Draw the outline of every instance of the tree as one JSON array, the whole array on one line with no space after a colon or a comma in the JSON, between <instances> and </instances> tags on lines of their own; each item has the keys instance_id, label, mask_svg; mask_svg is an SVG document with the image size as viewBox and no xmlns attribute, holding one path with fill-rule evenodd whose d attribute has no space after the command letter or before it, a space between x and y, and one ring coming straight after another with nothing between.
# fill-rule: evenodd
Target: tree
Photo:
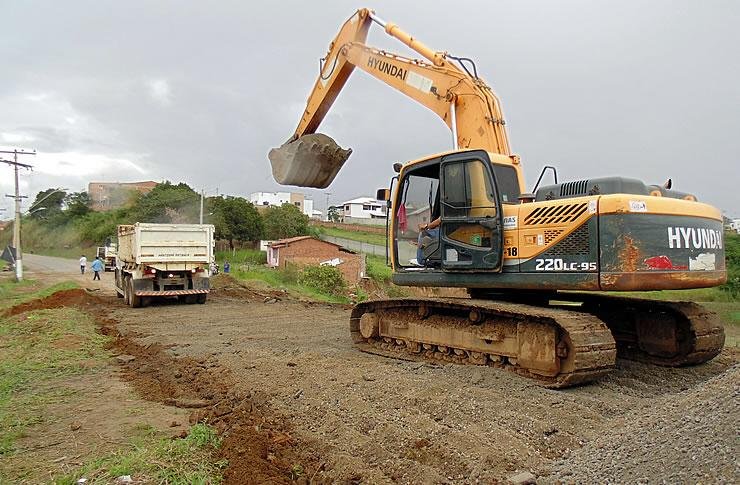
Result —
<instances>
[{"instance_id":1,"label":"tree","mask_svg":"<svg viewBox=\"0 0 740 485\"><path fill-rule=\"evenodd\" d=\"M341 219L340 215L339 210L336 206L331 206L328 208L327 217L328 221L336 223L339 223Z\"/></svg>"},{"instance_id":2,"label":"tree","mask_svg":"<svg viewBox=\"0 0 740 485\"><path fill-rule=\"evenodd\" d=\"M31 218L47 218L56 215L61 212L63 203L67 193L54 188L50 188L38 193L33 203L29 206Z\"/></svg>"},{"instance_id":3,"label":"tree","mask_svg":"<svg viewBox=\"0 0 740 485\"><path fill-rule=\"evenodd\" d=\"M267 239L273 240L291 237L306 235L310 233L309 226L309 217L301 212L299 208L292 204L286 203L279 207L270 207L263 213L264 227L264 232Z\"/></svg>"},{"instance_id":4,"label":"tree","mask_svg":"<svg viewBox=\"0 0 740 485\"><path fill-rule=\"evenodd\" d=\"M230 249L234 249L234 240L245 241L259 240L263 232L263 219L252 203L241 197L216 197L208 200L212 213L211 220L215 227L216 237L220 239L228 239Z\"/></svg>"},{"instance_id":5,"label":"tree","mask_svg":"<svg viewBox=\"0 0 740 485\"><path fill-rule=\"evenodd\" d=\"M169 181L165 181L137 200L134 209L135 219L140 222L179 223L189 222L193 223L198 221L200 195L183 182L173 186Z\"/></svg>"},{"instance_id":6,"label":"tree","mask_svg":"<svg viewBox=\"0 0 740 485\"><path fill-rule=\"evenodd\" d=\"M64 200L64 204L66 208L67 215L71 218L76 218L87 214L90 210L91 199L86 191L67 194Z\"/></svg>"},{"instance_id":7,"label":"tree","mask_svg":"<svg viewBox=\"0 0 740 485\"><path fill-rule=\"evenodd\" d=\"M727 282L719 287L720 289L728 294L733 299L740 298L740 235L734 232L724 232L724 240L727 275Z\"/></svg>"}]
</instances>

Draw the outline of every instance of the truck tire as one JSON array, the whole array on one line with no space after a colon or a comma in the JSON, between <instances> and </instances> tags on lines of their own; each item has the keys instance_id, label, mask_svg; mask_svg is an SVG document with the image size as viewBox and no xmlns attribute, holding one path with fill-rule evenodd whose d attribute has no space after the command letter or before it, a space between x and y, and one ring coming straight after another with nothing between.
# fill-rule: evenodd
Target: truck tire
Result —
<instances>
[{"instance_id":1,"label":"truck tire","mask_svg":"<svg viewBox=\"0 0 740 485\"><path fill-rule=\"evenodd\" d=\"M129 298L130 306L133 308L140 308L142 305L142 297L136 295L133 285L133 279L128 277Z\"/></svg>"},{"instance_id":2,"label":"truck tire","mask_svg":"<svg viewBox=\"0 0 740 485\"><path fill-rule=\"evenodd\" d=\"M198 304L202 304L206 303L207 298L207 294L203 293L205 294L198 294L197 297L197 302Z\"/></svg>"},{"instance_id":3,"label":"truck tire","mask_svg":"<svg viewBox=\"0 0 740 485\"><path fill-rule=\"evenodd\" d=\"M121 278L120 271L116 268L113 270L115 271L114 276L114 287L116 290L116 294L117 298L124 298L124 294L123 293L118 291L119 288L123 288L124 287L120 284Z\"/></svg>"},{"instance_id":4,"label":"truck tire","mask_svg":"<svg viewBox=\"0 0 740 485\"><path fill-rule=\"evenodd\" d=\"M129 277L124 275L121 278L123 293L124 291L124 304L126 305L130 305Z\"/></svg>"}]
</instances>

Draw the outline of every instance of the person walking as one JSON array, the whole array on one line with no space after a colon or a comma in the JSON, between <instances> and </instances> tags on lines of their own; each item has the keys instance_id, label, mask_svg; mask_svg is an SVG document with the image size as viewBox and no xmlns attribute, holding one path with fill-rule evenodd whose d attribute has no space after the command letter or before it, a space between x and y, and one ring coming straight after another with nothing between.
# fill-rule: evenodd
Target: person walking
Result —
<instances>
[{"instance_id":1,"label":"person walking","mask_svg":"<svg viewBox=\"0 0 740 485\"><path fill-rule=\"evenodd\" d=\"M104 266L102 262L99 257L96 257L91 266L91 269L94 271L94 275L93 280L100 280L100 272L104 270Z\"/></svg>"},{"instance_id":2,"label":"person walking","mask_svg":"<svg viewBox=\"0 0 740 485\"><path fill-rule=\"evenodd\" d=\"M79 260L81 274L84 274L86 269L87 261L87 257L86 259L85 255L82 255Z\"/></svg>"}]
</instances>

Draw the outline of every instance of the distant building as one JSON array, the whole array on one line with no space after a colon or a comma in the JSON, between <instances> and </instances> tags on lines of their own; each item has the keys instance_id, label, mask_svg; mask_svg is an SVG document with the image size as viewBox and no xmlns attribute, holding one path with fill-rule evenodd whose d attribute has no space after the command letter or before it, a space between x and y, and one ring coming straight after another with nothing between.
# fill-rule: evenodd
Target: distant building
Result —
<instances>
[{"instance_id":1,"label":"distant building","mask_svg":"<svg viewBox=\"0 0 740 485\"><path fill-rule=\"evenodd\" d=\"M740 234L740 218L735 218L737 219L732 219L728 225L729 225L730 229L734 231L739 234Z\"/></svg>"},{"instance_id":2,"label":"distant building","mask_svg":"<svg viewBox=\"0 0 740 485\"><path fill-rule=\"evenodd\" d=\"M249 201L257 207L267 207L272 206L279 207L286 203L292 204L299 208L302 212L312 218L321 218L322 212L313 209L313 200L300 193L280 192L257 192L250 194Z\"/></svg>"},{"instance_id":3,"label":"distant building","mask_svg":"<svg viewBox=\"0 0 740 485\"><path fill-rule=\"evenodd\" d=\"M131 199L132 193L137 193L146 194L159 184L153 181L144 181L142 182L119 183L99 182L90 182L88 188L88 194L91 200L91 208L96 211L107 211L125 206Z\"/></svg>"},{"instance_id":4,"label":"distant building","mask_svg":"<svg viewBox=\"0 0 740 485\"><path fill-rule=\"evenodd\" d=\"M329 265L337 267L342 273L344 280L351 284L357 284L365 275L365 255L344 248L339 245L307 236L296 237L278 240L270 243L267 250L267 263L269 267L285 268L288 264L293 264L299 267L310 265Z\"/></svg>"},{"instance_id":5,"label":"distant building","mask_svg":"<svg viewBox=\"0 0 740 485\"><path fill-rule=\"evenodd\" d=\"M387 213L387 207L386 202L369 197L361 197L344 202L340 208L340 215L343 223L353 223L379 225L385 224Z\"/></svg>"}]
</instances>

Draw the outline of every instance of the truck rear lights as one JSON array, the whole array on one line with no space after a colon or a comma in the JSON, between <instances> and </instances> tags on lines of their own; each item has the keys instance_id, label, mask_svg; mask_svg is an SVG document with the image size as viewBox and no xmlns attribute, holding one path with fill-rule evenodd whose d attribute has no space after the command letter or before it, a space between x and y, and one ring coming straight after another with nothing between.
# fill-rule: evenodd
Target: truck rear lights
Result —
<instances>
[{"instance_id":1,"label":"truck rear lights","mask_svg":"<svg viewBox=\"0 0 740 485\"><path fill-rule=\"evenodd\" d=\"M194 269L191 269L191 273L196 273L196 268L192 268Z\"/></svg>"},{"instance_id":2,"label":"truck rear lights","mask_svg":"<svg viewBox=\"0 0 740 485\"><path fill-rule=\"evenodd\" d=\"M152 274L156 274L156 269L154 268L150 268L148 271Z\"/></svg>"}]
</instances>

